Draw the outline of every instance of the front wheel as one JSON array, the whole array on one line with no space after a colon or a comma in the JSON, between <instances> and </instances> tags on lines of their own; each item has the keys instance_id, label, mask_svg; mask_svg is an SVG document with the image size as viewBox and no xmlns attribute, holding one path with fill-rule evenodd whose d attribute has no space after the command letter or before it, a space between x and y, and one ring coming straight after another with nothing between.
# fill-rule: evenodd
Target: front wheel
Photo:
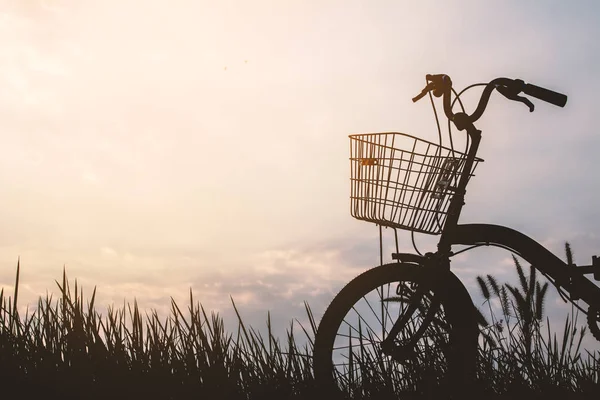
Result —
<instances>
[{"instance_id":1,"label":"front wheel","mask_svg":"<svg viewBox=\"0 0 600 400\"><path fill-rule=\"evenodd\" d=\"M327 309L320 323L315 340L313 357L315 378L322 389L346 394L352 397L389 395L401 399L415 395L464 394L469 380L474 377L478 330L474 312L475 308L466 289L455 275L449 271L432 271L420 265L411 263L393 263L374 268L358 276L343 288ZM406 322L391 341L392 347L382 345L395 323L404 316Z\"/></svg>"}]
</instances>

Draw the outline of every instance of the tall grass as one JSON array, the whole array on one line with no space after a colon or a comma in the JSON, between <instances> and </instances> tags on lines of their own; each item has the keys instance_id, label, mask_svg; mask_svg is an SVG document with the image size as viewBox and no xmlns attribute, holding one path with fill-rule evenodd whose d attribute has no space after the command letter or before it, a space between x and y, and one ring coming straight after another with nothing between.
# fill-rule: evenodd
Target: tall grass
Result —
<instances>
[{"instance_id":1,"label":"tall grass","mask_svg":"<svg viewBox=\"0 0 600 400\"><path fill-rule=\"evenodd\" d=\"M62 297L54 301L50 295L39 299L35 310L21 318L17 310L19 265L17 265L17 278L13 297L6 298L4 291L0 292L0 376L2 383L0 390L19 394L25 398L52 395L52 398L71 399L143 398L152 399L204 398L211 396L228 399L298 398L311 395L312 367L310 359L313 350L306 345L302 349L297 347L292 324L287 332L288 336L284 346L272 333L269 317L267 321L268 333L266 339L252 328L244 325L238 313L239 325L235 334L225 332L223 320L216 314L207 312L194 298L190 290L189 305L185 313L172 299L170 315L162 321L155 311L142 315L136 302L118 309L110 307L106 316L99 315L94 308L95 288L89 301L85 304L82 290L75 281L73 291L63 270L62 283L57 282ZM306 334L314 337L315 325L310 308L306 305L311 325Z\"/></svg>"},{"instance_id":2,"label":"tall grass","mask_svg":"<svg viewBox=\"0 0 600 400\"><path fill-rule=\"evenodd\" d=\"M317 325L309 306L305 303L309 327L292 320L283 341L274 336L268 314L266 336L244 324L232 298L232 305L239 321L235 332L226 332L222 318L215 313L207 312L190 291L188 305L184 310L171 299L170 314L162 320L155 311L141 312L136 301L118 308L110 307L104 316L95 310L96 288L88 301L84 300L83 290L76 281L71 285L64 270L61 282L56 282L61 295L56 299L48 294L22 316L17 311L20 263L18 263L13 296L0 292L0 390L6 393L18 393L21 398L102 399L188 399L195 398L252 399L320 399L312 374L312 347ZM481 339L478 364L478 386L485 394L513 398L526 394L531 397L565 395L600 396L600 358L598 352L583 357L580 346L586 331L579 328L577 312L566 318L561 340L551 334L550 323L544 312L548 283L541 284L531 267L528 276L516 258L515 267L519 280L519 287L499 283L490 275L477 279L490 314L490 322L481 314ZM303 346L297 345L297 325L309 341ZM378 398L382 391L373 386L364 397Z\"/></svg>"},{"instance_id":3,"label":"tall grass","mask_svg":"<svg viewBox=\"0 0 600 400\"><path fill-rule=\"evenodd\" d=\"M489 323L480 311L481 341L479 352L478 379L483 390L489 393L521 393L536 394L547 393L553 396L580 394L600 396L600 351L582 353L581 344L587 332L587 327L581 327L578 320L579 312L571 305L571 312L565 319L561 340L551 331L549 318L545 316L548 281L542 284L538 279L535 268L530 265L528 277L518 259L513 256L514 263L518 278L519 286L513 286L507 283L500 285L492 275L476 277L491 318ZM565 245L568 264L572 264L572 255L569 243ZM495 314L499 307L500 315Z\"/></svg>"}]
</instances>

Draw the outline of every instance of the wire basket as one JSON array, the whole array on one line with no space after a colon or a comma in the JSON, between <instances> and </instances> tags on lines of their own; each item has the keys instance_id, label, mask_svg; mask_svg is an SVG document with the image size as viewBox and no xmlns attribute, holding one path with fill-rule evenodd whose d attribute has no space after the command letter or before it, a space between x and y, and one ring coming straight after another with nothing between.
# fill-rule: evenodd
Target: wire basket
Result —
<instances>
[{"instance_id":1,"label":"wire basket","mask_svg":"<svg viewBox=\"0 0 600 400\"><path fill-rule=\"evenodd\" d=\"M406 134L388 133L350 134L351 156L351 215L355 218L386 226L429 234L440 234L447 217L448 209L463 170L466 158L465 154ZM469 177L473 176L474 169L482 159L475 158Z\"/></svg>"}]
</instances>

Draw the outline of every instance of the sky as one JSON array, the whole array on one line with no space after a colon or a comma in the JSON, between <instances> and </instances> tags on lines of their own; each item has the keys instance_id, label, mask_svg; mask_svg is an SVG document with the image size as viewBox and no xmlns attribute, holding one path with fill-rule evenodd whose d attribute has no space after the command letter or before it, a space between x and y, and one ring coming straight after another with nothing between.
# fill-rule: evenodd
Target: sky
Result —
<instances>
[{"instance_id":1,"label":"sky","mask_svg":"<svg viewBox=\"0 0 600 400\"><path fill-rule=\"evenodd\" d=\"M600 83L600 7L595 1L266 1L102 0L69 1L1 0L0 15L0 287L12 293L18 257L21 263L20 305L23 309L48 291L56 293L63 269L89 293L97 286L97 304L121 304L136 298L140 307L168 313L170 297L185 305L191 290L205 308L232 317L231 295L249 325L263 326L268 309L280 334L294 318L306 322L303 302L307 300L318 321L332 298L352 277L379 264L377 227L350 217L348 134L395 131L437 141L435 121L427 99L414 104L410 99L423 89L426 73L448 73L457 88L503 76L520 79L569 95L565 109L534 100L536 111L530 114L526 107L495 94L477 126L484 132L479 154L485 160L470 183L461 222L485 222L509 226L524 232L564 259L564 242L571 243L578 264L589 264L593 254L600 254L600 187L595 162L600 139L595 121ZM481 307L475 276L492 274L501 281L516 282L510 254L501 249L478 249L455 258L452 267ZM548 314L562 327L564 312L571 310L552 293ZM417 235L420 251L433 250L437 236ZM468 110L473 110L479 94L476 88L463 97ZM400 232L400 249L411 252L410 235ZM464 142L464 133L454 131L456 143ZM597 349L594 339L585 343Z\"/></svg>"}]
</instances>

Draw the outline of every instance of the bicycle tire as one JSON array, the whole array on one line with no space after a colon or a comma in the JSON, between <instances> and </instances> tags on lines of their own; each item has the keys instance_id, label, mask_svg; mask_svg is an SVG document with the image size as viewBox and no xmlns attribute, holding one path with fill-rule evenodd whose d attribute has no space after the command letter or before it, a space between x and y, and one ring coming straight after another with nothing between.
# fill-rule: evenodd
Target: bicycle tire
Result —
<instances>
[{"instance_id":1,"label":"bicycle tire","mask_svg":"<svg viewBox=\"0 0 600 400\"><path fill-rule=\"evenodd\" d=\"M331 302L320 322L315 339L313 357L313 369L317 385L331 396L338 394L354 397L369 396L397 398L403 394L407 397L411 393L416 396L445 394L463 396L474 381L477 350L478 329L472 301L465 287L453 273L440 271L432 274L419 264L409 263L392 263L371 269L358 276L345 286ZM444 379L434 378L435 384L426 381L412 385L411 389L402 390L382 373L373 373L363 367L360 372L366 374L362 381L352 387L350 383L340 386L337 381L333 360L335 347L335 340L343 323L350 324L344 321L347 314L352 310L356 311L356 304L370 292L392 282L410 282L413 286L427 281L433 290L440 295L441 311L436 314L446 318L447 341L443 345L448 346L442 350L448 361L442 367L446 372ZM366 347L361 340L360 352L362 357ZM351 365L355 352L350 352L348 358ZM383 358L376 362L380 367L385 365ZM427 372L427 370L417 366L417 371ZM423 356L431 356L423 349ZM405 373L410 373L410 367L405 369ZM367 321L360 315L359 320ZM411 377L418 381L421 377ZM379 322L387 320L384 316ZM436 320L443 326L442 320ZM392 369L400 364L393 364Z\"/></svg>"},{"instance_id":2,"label":"bicycle tire","mask_svg":"<svg viewBox=\"0 0 600 400\"><path fill-rule=\"evenodd\" d=\"M600 341L600 329L599 325L600 319L600 308L591 305L588 309L587 318L588 326L593 336L596 340Z\"/></svg>"}]
</instances>

